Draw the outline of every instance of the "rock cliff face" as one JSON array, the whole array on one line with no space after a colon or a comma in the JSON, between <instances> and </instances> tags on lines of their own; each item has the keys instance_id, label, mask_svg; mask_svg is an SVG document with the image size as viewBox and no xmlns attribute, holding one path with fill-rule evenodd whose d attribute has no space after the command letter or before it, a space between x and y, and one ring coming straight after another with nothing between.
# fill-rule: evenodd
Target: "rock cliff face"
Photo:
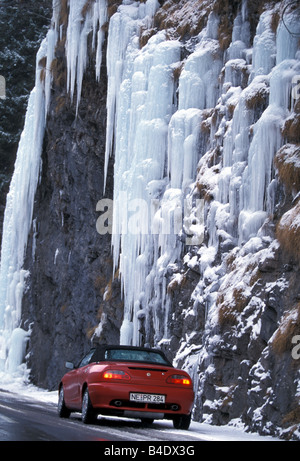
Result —
<instances>
[{"instance_id":1,"label":"rock cliff face","mask_svg":"<svg viewBox=\"0 0 300 461\"><path fill-rule=\"evenodd\" d=\"M137 25L134 7L142 10L144 2L124 1L118 24L134 37L122 59L127 59L120 94L126 95L126 82L136 83L142 74L131 74L134 60L140 72L144 71L142 57L158 65L163 52L168 51L164 68L173 86L171 111L164 113L167 130L154 126L159 137L172 128L171 116L181 110L197 109L196 167L190 184L173 186L193 203L199 199L203 205L203 237L201 245L186 244L186 232L179 233L177 241L151 246L137 260L147 275L147 291L131 274L134 308L124 305L119 281L124 281L125 265L114 271L110 234L100 235L96 232L97 203L102 197L115 198L116 178L113 164L119 165L118 131L113 132L114 147L109 163L105 196L103 192L107 116L107 90L105 53L103 53L101 80L97 82L94 73L96 54L88 37L88 62L84 77L78 114L67 90L67 69L64 40L68 21L68 2L61 1L60 24L64 33L56 47L52 68L53 80L42 157L42 171L35 202L32 231L29 239L24 267L30 271L27 290L23 297L22 327L32 329L27 362L33 383L52 389L57 385L66 359L77 360L90 345L90 340L116 342L120 341L120 329L129 326L142 344L160 345L174 362L190 371L194 379L196 394L194 419L220 424L239 419L250 429L272 434L281 433L288 437L299 438L299 357L292 352L300 327L299 254L299 104L296 99L291 102L292 79L300 70L297 49L284 55L285 31L282 16L286 10L286 2L272 2L169 0L164 2L145 2L157 5L152 19ZM161 200L166 186L177 182L176 169L166 167L155 191ZM129 113L134 118L133 108L120 104L117 114L123 122ZM113 14L121 3L109 1L108 18ZM166 263L162 260L164 247L173 254ZM193 134L190 130L183 141L186 149ZM107 24L101 29L105 31L104 51L107 46L108 28ZM167 140L175 146L175 130ZM158 259L147 258L151 247ZM138 86L135 96L146 96ZM203 101L199 95L205 86L206 91ZM152 144L145 134L143 143ZM126 316L127 325L123 323L124 308ZM289 13L298 17L297 9ZM182 94L185 102L178 105ZM143 46L144 54L137 52Z\"/></svg>"},{"instance_id":2,"label":"rock cliff face","mask_svg":"<svg viewBox=\"0 0 300 461\"><path fill-rule=\"evenodd\" d=\"M96 224L99 214L96 210L97 203L103 196L103 183L106 112L106 78L102 79L101 84L95 84L92 59L84 81L81 104L77 117L75 104L71 103L66 90L66 67L64 53L57 47L56 77L53 81L51 103L48 116L42 156L42 171L40 183L36 195L32 232L29 239L25 265L30 271L28 290L23 299L23 317L26 327L33 321L30 345L29 365L33 381L40 385L54 389L65 370L64 363L67 357L76 363L90 347L90 341L101 318L106 321L102 334L107 342L118 343L122 314L122 304L118 280L113 279L109 234L102 236L96 232ZM113 183L113 171L110 165L105 197L112 197ZM106 301L102 300L106 291Z\"/></svg>"}]
</instances>

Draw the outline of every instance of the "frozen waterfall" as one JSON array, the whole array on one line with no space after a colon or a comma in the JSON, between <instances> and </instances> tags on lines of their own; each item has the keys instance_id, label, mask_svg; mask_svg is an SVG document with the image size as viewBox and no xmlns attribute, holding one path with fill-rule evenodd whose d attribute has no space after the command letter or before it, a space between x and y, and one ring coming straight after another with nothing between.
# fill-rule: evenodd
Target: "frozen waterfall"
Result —
<instances>
[{"instance_id":1,"label":"frozen waterfall","mask_svg":"<svg viewBox=\"0 0 300 461\"><path fill-rule=\"evenodd\" d=\"M193 225L188 228L197 239L198 245L203 239L203 228L200 213L201 203L189 207L185 199L186 189L192 188L196 178L196 170L199 159L199 131L203 109L215 106L218 95L218 80L222 65L221 55L218 58L218 43L214 35L218 21L214 14L210 16L208 27L202 32L197 49L187 60L178 84L176 80L176 71L181 63L182 44L175 40L167 40L164 30L157 34L140 50L138 41L139 27L142 23L138 3L123 5L111 20L108 47L108 59L115 59L108 66L109 84L108 101L107 154L111 151L113 138L115 139L114 212L112 241L115 269L119 266L124 294L124 320L121 330L121 344L139 344L151 334L147 329L152 316L155 327L155 342L168 335L168 311L170 299L167 293L165 273L179 258L183 247L180 240L186 238L185 225L193 215ZM146 325L146 338L142 338L140 321ZM127 225L137 219L134 230ZM115 40L116 34L122 34L124 29L122 40Z\"/></svg>"},{"instance_id":2,"label":"frozen waterfall","mask_svg":"<svg viewBox=\"0 0 300 461\"><path fill-rule=\"evenodd\" d=\"M37 71L36 86L30 95L24 129L20 140L14 172L7 198L4 220L1 254L0 283L0 335L1 339L0 364L0 371L3 371L6 365L8 371L14 372L18 363L11 352L8 356L9 361L5 365L8 351L19 346L12 344L14 340L23 342L24 335L12 333L20 326L22 297L26 282L27 273L23 268L23 262L29 233L31 226L35 191L38 183L41 163L40 157L43 139L45 123L45 100L44 89L40 77L41 67L37 64ZM47 42L45 39L37 56L37 63L44 57L47 49ZM18 348L23 348L22 344Z\"/></svg>"},{"instance_id":3,"label":"frozen waterfall","mask_svg":"<svg viewBox=\"0 0 300 461\"><path fill-rule=\"evenodd\" d=\"M15 373L23 360L26 349L25 345L30 333L25 331L20 328L23 291L26 287L26 280L29 274L23 267L28 235L32 225L34 198L39 179L41 164L41 154L47 113L50 105L52 74L51 68L55 53L57 41L61 38L62 28L60 24L61 2L53 0L53 11L52 22L47 35L41 45L36 58L36 72L35 87L30 95L23 132L20 139L14 171L7 199L4 219L1 252L0 281L0 371ZM82 81L87 63L87 37L92 32L93 49L96 53L96 66L95 71L96 79L100 78L102 55L102 49L104 37L103 26L107 20L107 5L106 0L95 0L91 8L83 8L87 5L85 0L70 0L69 5L69 15L66 44L67 74L68 90L73 100L76 85L77 91L77 109L80 102Z\"/></svg>"},{"instance_id":4,"label":"frozen waterfall","mask_svg":"<svg viewBox=\"0 0 300 461\"><path fill-rule=\"evenodd\" d=\"M184 201L189 200L192 204L197 181L203 183L214 199L210 207L206 204L199 214L192 205L188 212L198 217L192 233L202 236L196 243L199 247L197 264L205 271L210 270L214 281L218 276L214 272L222 269L212 267L220 239L234 245L244 245L253 237L264 235L263 227L274 210L274 198L277 185L273 163L274 155L284 142L281 132L282 123L290 113L292 80L300 72L297 38L289 33L281 20L276 33L272 28L272 13L267 11L261 15L252 47L250 49L250 26L245 0L234 22L232 42L225 53L221 51L217 35L219 19L214 13L210 13L206 28L201 31L193 50L183 62L181 56L183 44L176 40L168 40L164 31L155 34L141 50L139 43L139 30L145 23L145 5L126 0L111 20L108 41L108 112L106 165L114 144L115 166L113 235L112 240L115 270L119 266L123 289L125 309L121 337L121 343L136 344L150 340L149 322L153 321L154 343L168 339L168 314L170 302L165 274L173 271L174 281L182 275L176 272L176 264L187 249L184 209ZM206 167L207 157L218 149L222 154L219 174ZM202 123L210 123L211 135L205 143L201 130ZM218 115L219 127L214 132L212 119L206 118L209 111ZM207 246L201 245L205 226L209 237ZM293 15L289 13L284 20L297 28ZM259 115L256 109L265 102L266 106ZM175 75L179 66L183 66L177 82ZM233 106L234 110L232 118L227 116ZM209 295L211 306L216 297ZM243 76L248 75L248 82L242 81Z\"/></svg>"},{"instance_id":5,"label":"frozen waterfall","mask_svg":"<svg viewBox=\"0 0 300 461\"><path fill-rule=\"evenodd\" d=\"M152 28L155 14L160 7L158 0L137 1L124 0L109 21L106 62L108 82L105 166L105 182L110 155L114 154L114 200L112 246L114 270L119 269L124 299L124 316L120 340L122 344L158 343L169 338L170 289L183 281L179 260L189 267L196 265L200 272L200 281L190 299L205 298L206 320L215 305L218 288L224 276L224 267L215 262L220 246L231 248L258 244L265 237L264 228L274 210L277 181L273 165L274 155L283 144L282 126L293 110L292 83L295 76L300 74L300 57L298 46L300 27L293 14L288 12L275 31L271 12L267 10L261 15L252 46L250 42L250 25L247 15L247 1L243 0L241 9L234 22L231 45L225 50L221 49L218 36L219 17L212 11L202 31L186 44L162 30L157 32L141 47L141 31ZM24 130L20 141L14 173L7 199L1 253L0 284L0 370L15 371L22 360L27 333L20 329L22 295L26 284L27 271L22 266L32 220L34 197L39 178L43 136L51 92L51 67L57 41L61 39L63 27L59 24L60 2L53 0L53 22L37 56L36 84L29 100ZM100 80L105 25L108 19L107 0L70 0L65 49L67 66L67 89L78 111L84 74L88 63L88 39L96 56L95 81ZM296 34L288 33L287 23ZM203 279L212 281L205 287ZM188 252L193 247L193 258Z\"/></svg>"}]
</instances>

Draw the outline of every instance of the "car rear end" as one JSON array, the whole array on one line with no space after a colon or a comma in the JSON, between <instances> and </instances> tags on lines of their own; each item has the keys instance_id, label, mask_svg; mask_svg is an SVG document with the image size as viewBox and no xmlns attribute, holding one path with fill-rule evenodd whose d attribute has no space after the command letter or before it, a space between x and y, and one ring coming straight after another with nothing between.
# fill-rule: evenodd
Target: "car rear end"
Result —
<instances>
[{"instance_id":1,"label":"car rear end","mask_svg":"<svg viewBox=\"0 0 300 461\"><path fill-rule=\"evenodd\" d=\"M125 364L121 362L112 362L104 364L106 366L95 366L93 373L97 373L97 378L90 379L89 392L92 404L96 411L103 414L108 414L141 418L168 418L172 419L177 415L190 415L192 408L194 399L194 395L192 381L189 375L185 372L165 365L147 364L136 362Z\"/></svg>"}]
</instances>

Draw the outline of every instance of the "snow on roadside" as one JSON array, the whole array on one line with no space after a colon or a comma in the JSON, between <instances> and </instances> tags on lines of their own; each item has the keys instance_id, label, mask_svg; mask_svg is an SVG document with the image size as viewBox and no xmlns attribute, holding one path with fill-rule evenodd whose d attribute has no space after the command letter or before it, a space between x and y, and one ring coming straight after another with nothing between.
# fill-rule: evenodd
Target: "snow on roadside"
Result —
<instances>
[{"instance_id":1,"label":"snow on roadside","mask_svg":"<svg viewBox=\"0 0 300 461\"><path fill-rule=\"evenodd\" d=\"M0 375L0 392L5 391L17 396L18 397L30 398L36 400L47 403L51 403L56 405L58 400L58 391L48 391L44 389L35 386L31 384L24 384L24 374L20 373L15 373L13 376L7 373L1 372Z\"/></svg>"}]
</instances>

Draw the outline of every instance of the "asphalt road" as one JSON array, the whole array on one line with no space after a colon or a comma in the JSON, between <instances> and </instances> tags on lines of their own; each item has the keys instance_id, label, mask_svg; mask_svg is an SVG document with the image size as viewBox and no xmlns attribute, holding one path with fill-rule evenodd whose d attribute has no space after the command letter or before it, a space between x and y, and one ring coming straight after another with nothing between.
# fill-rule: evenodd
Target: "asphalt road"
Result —
<instances>
[{"instance_id":1,"label":"asphalt road","mask_svg":"<svg viewBox=\"0 0 300 461\"><path fill-rule=\"evenodd\" d=\"M45 403L22 396L4 391L0 391L0 441L114 441L125 441L129 442L150 441L168 441L177 442L181 439L187 441L199 441L199 435L189 431L184 431L184 439L182 439L182 431L176 431L172 426L170 422L164 421L155 421L151 427L144 427L139 420L133 420L105 417L101 417L94 425L86 425L82 423L80 414L73 413L69 419L62 419L58 417L57 412L56 405L49 403Z\"/></svg>"}]
</instances>

